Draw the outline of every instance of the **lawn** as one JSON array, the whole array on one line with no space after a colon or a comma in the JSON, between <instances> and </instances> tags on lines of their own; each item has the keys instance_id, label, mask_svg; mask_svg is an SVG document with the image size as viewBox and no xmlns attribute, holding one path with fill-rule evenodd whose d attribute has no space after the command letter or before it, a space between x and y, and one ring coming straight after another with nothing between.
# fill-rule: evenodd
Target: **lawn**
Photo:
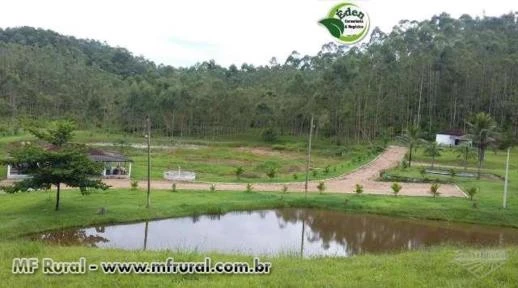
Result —
<instances>
[{"instance_id":1,"label":"lawn","mask_svg":"<svg viewBox=\"0 0 518 288\"><path fill-rule=\"evenodd\" d=\"M11 275L11 258L21 256L42 258L47 257L62 261L76 261L81 257L87 256L88 263L98 263L102 261L163 261L168 257L173 257L175 261L203 261L205 256L210 256L215 261L228 261L251 262L251 257L235 255L182 253L168 251L152 252L111 250L76 247L53 247L35 243L11 243L0 244L0 276L4 287L151 287L435 287L515 287L518 280L518 248L514 247L506 249L507 258L506 263L487 276L479 278L473 275L455 260L459 247L436 247L419 251L408 252L392 255L369 255L347 258L323 258L307 259L285 256L261 258L261 261L268 261L272 263L272 272L268 275L147 275L125 274L106 275L99 272L88 272L88 276L82 275L46 276L39 273L32 275Z\"/></svg>"},{"instance_id":2,"label":"lawn","mask_svg":"<svg viewBox=\"0 0 518 288\"><path fill-rule=\"evenodd\" d=\"M504 176L505 163L507 155L506 151L498 150L487 150L485 156L486 158L482 165L483 171L484 171ZM449 148L444 148L441 152L441 156L436 157L435 163L441 165L458 166L461 171L464 165L463 158L459 156L459 152L455 149ZM511 150L510 171L518 175L518 148L516 148ZM413 161L420 162L431 163L431 157L424 154L424 148L419 148L416 154L413 155ZM476 170L478 166L478 162L476 156L473 158L468 158L468 170Z\"/></svg>"},{"instance_id":3,"label":"lawn","mask_svg":"<svg viewBox=\"0 0 518 288\"><path fill-rule=\"evenodd\" d=\"M179 169L196 172L197 181L206 182L278 182L301 181L305 178L306 160L305 151L301 149L285 150L277 150L280 146L269 147L265 146L255 147L196 146L181 146L177 148L153 149L151 154L152 168L151 174L153 179L163 179L163 172L170 170L175 171ZM342 155L336 155L322 149L316 149L312 155L312 171L310 175L311 179L324 179L340 175L350 171L371 160L376 156L376 152L367 148L351 147ZM127 155L134 161L132 176L136 179L144 179L147 174L147 155L144 149L128 149ZM235 173L239 166L243 169L243 174L238 178ZM276 171L274 177L268 177L267 173L272 170Z\"/></svg>"},{"instance_id":4,"label":"lawn","mask_svg":"<svg viewBox=\"0 0 518 288\"><path fill-rule=\"evenodd\" d=\"M421 170L424 168L429 169L431 164L431 158L427 156L423 155L423 149L418 149L414 163L411 168L396 167L385 172L389 175L403 176L418 179L428 178L432 180L437 179L447 182L451 182L456 184L465 191L472 187L479 189L479 193L475 196L475 200L481 205L485 205L491 203L497 207L502 205L504 185L503 177L505 174L506 151L487 151L485 160L483 164L482 175L481 179L467 177L453 176L445 176L427 173L423 174ZM509 174L508 205L510 209L518 209L518 163L518 149L513 149L510 157ZM455 149L445 149L435 160L436 169L446 165L446 169L453 169L449 166L455 166L454 171L458 174L464 171L463 163L462 159L458 159ZM477 163L475 159L471 159L466 171L476 173ZM426 165L422 166L416 165L417 161ZM491 175L497 175L497 177Z\"/></svg>"},{"instance_id":5,"label":"lawn","mask_svg":"<svg viewBox=\"0 0 518 288\"><path fill-rule=\"evenodd\" d=\"M246 135L241 138L224 139L212 141L188 138L172 141L167 137L154 137L151 152L151 178L156 179L162 179L165 171L181 169L196 172L196 181L205 182L278 182L303 181L305 174L307 154L306 140L299 137L284 137L274 144L265 143L256 138ZM316 140L313 146L310 179L324 179L337 176L348 172L370 161L382 150L377 145L360 145L338 146L324 140ZM100 149L122 153L134 161L132 168L132 178L141 180L147 178L147 149L131 147L132 143L145 147L145 139L134 135L110 135L103 132L99 134L91 131L77 131L74 141L91 145L102 145ZM0 157L6 157L8 143L26 140L33 141L34 137L25 134L0 138ZM235 175L239 166L243 169L243 173L239 178ZM5 166L0 171L1 179L6 176ZM271 170L275 171L274 175L267 175Z\"/></svg>"}]
</instances>

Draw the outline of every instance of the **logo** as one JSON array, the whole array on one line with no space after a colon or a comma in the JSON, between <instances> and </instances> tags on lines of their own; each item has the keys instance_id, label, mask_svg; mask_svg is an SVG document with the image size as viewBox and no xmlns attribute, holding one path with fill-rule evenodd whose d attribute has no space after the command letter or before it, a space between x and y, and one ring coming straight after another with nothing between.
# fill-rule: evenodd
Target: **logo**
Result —
<instances>
[{"instance_id":1,"label":"logo","mask_svg":"<svg viewBox=\"0 0 518 288\"><path fill-rule=\"evenodd\" d=\"M465 268L469 272L473 275L478 278L483 278L488 275L495 271L499 268L505 263L507 259L507 255L505 250L493 250L485 249L487 250L473 251L457 251L454 261L459 265Z\"/></svg>"},{"instance_id":2,"label":"logo","mask_svg":"<svg viewBox=\"0 0 518 288\"><path fill-rule=\"evenodd\" d=\"M331 35L338 39L341 42L345 44L353 44L362 40L368 33L370 24L370 20L367 13L357 5L350 3L342 3L333 7L329 12L326 18L319 21L319 23L326 27Z\"/></svg>"}]
</instances>

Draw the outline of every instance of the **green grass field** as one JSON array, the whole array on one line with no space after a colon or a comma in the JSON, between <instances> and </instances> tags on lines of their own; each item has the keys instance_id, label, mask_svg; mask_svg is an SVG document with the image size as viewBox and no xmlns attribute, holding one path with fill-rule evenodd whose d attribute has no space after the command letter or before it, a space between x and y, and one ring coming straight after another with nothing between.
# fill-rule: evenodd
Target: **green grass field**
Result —
<instances>
[{"instance_id":1,"label":"green grass field","mask_svg":"<svg viewBox=\"0 0 518 288\"><path fill-rule=\"evenodd\" d=\"M151 145L164 147L153 148L151 152L151 175L153 179L162 179L165 171L181 169L196 172L197 181L206 182L278 182L301 181L305 178L306 158L306 146L305 139L292 137L281 138L277 144L267 144L255 138L246 135L241 138L211 141L190 139L184 139L173 142L167 137L155 137ZM371 160L380 152L375 145L338 146L322 140L314 142L313 149L311 167L313 171L310 175L310 179L323 179L337 176L353 170ZM132 144L145 145L145 139L130 135L111 135L104 133L97 134L90 131L78 131L75 138L75 142L90 144L106 144L111 146L101 146L100 149L122 153L134 161L132 168L132 179L145 179L147 175L147 149L129 147ZM24 140L34 141L33 137L24 134L19 136L0 137L0 156L7 156L7 147L9 143ZM238 167L242 167L245 172L238 178L235 173ZM267 172L273 169L276 171L274 177L267 176ZM1 167L0 174L3 179L6 175L6 169Z\"/></svg>"},{"instance_id":2,"label":"green grass field","mask_svg":"<svg viewBox=\"0 0 518 288\"><path fill-rule=\"evenodd\" d=\"M404 176L419 179L427 178L434 179L439 179L455 183L465 191L473 186L481 191L474 198L482 205L486 203L494 202L495 206L502 205L503 199L504 182L502 178L505 174L505 169L506 151L500 151L496 153L492 151L488 151L483 166L481 180L469 177L453 176L430 174L421 174L421 168L430 168L431 158L423 155L423 149L419 149L414 161L428 164L424 166L418 166L414 164L411 168L404 168L398 167L385 171L390 175ZM510 209L518 209L518 163L518 149L513 149L510 157L509 174L508 204ZM451 169L449 166L455 166L454 170L458 173L465 172L462 159L458 159L455 151L451 149L445 149L435 161L436 169L442 166L448 166L446 169ZM469 161L467 169L468 172L476 173L477 164L475 158ZM499 177L490 177L491 174L501 176Z\"/></svg>"},{"instance_id":3,"label":"green grass field","mask_svg":"<svg viewBox=\"0 0 518 288\"><path fill-rule=\"evenodd\" d=\"M285 256L260 258L273 264L270 275L143 275L127 274L106 275L99 272L91 272L87 275L46 276L39 273L32 275L11 275L10 270L11 261L1 260L0 265L0 275L3 287L177 287L434 287L515 287L518 280L518 248L514 247L506 249L507 261L487 277L476 277L454 260L460 248L447 246L391 255L369 255L347 258L323 258L307 259ZM22 256L43 258L48 257L62 261L76 261L81 257L86 256L89 263L98 263L102 261L163 261L168 257L174 257L175 261L203 261L205 256L210 256L215 261L235 261L251 263L252 259L247 256L214 254L204 255L196 253L181 253L168 251L158 252L151 252L111 250L76 247L52 247L34 243L12 243L0 244L0 259L7 259ZM469 251L464 248L460 251Z\"/></svg>"}]
</instances>

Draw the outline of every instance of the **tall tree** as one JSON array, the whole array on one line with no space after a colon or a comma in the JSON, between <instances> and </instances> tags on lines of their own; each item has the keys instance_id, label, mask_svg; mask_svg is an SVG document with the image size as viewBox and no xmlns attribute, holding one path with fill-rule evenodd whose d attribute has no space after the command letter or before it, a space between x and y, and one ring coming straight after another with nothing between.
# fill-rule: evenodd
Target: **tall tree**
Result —
<instances>
[{"instance_id":1,"label":"tall tree","mask_svg":"<svg viewBox=\"0 0 518 288\"><path fill-rule=\"evenodd\" d=\"M416 147L421 143L423 142L423 140L420 136L420 130L418 126L413 125L413 126L408 127L403 135L399 137L400 140L408 146L408 161L409 167L411 167L413 152Z\"/></svg>"},{"instance_id":2,"label":"tall tree","mask_svg":"<svg viewBox=\"0 0 518 288\"><path fill-rule=\"evenodd\" d=\"M474 145L478 148L478 164L477 177L480 178L481 170L487 148L495 142L496 129L497 127L496 123L493 119L489 114L484 112L480 112L475 115L471 121L467 121L466 123L469 127L469 133L466 137L472 141Z\"/></svg>"},{"instance_id":3,"label":"tall tree","mask_svg":"<svg viewBox=\"0 0 518 288\"><path fill-rule=\"evenodd\" d=\"M442 147L435 141L430 141L427 145L424 151L424 153L428 156L432 157L431 169L432 168L433 170L434 166L436 157L440 157L441 155Z\"/></svg>"}]
</instances>

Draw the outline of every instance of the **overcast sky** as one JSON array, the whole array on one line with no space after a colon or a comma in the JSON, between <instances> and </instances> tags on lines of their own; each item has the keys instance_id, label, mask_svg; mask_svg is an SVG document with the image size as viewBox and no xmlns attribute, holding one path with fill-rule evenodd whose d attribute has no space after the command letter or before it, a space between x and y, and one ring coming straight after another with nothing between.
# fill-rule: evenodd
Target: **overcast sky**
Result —
<instances>
[{"instance_id":1,"label":"overcast sky","mask_svg":"<svg viewBox=\"0 0 518 288\"><path fill-rule=\"evenodd\" d=\"M256 1L240 0L196 0L192 1L156 0L137 1L123 0L58 1L54 0L3 0L1 6L0 27L29 26L50 29L62 34L105 41L110 45L125 47L136 55L141 55L156 62L176 66L185 66L212 59L222 65L227 66L234 63L239 66L244 62L259 65L267 64L272 55L282 62L294 49L303 54L315 55L322 45L333 40L332 36L316 22L325 17L331 7L343 1L318 0L260 0ZM518 11L518 0L452 0L414 1L392 0L358 0L353 2L359 5L367 11L371 20L371 29L376 26L388 33L401 19L418 20L427 19L434 15L446 12L456 18L463 14L496 16L513 11Z\"/></svg>"}]
</instances>

